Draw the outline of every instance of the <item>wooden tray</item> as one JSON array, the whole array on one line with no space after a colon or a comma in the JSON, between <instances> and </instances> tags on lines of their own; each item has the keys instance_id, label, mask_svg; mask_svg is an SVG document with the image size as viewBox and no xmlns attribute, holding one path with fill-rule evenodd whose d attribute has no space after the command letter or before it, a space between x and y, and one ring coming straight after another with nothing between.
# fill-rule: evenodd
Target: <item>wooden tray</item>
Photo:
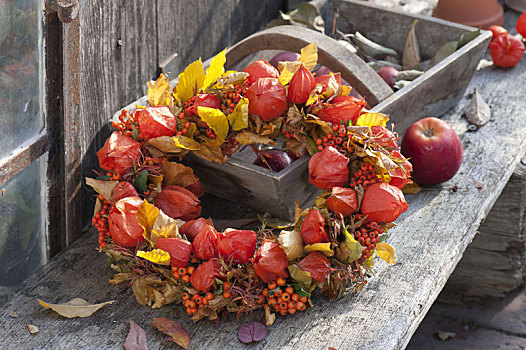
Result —
<instances>
[{"instance_id":1,"label":"wooden tray","mask_svg":"<svg viewBox=\"0 0 526 350\"><path fill-rule=\"evenodd\" d=\"M298 51L311 42L316 42L319 50L319 63L341 74L367 101L371 110L390 114L398 132L402 134L408 126L422 117L441 114L455 104L462 95L474 72L491 36L491 32L483 31L481 35L432 68L408 86L395 93L389 87L368 65L333 39L315 31L295 26L282 26L270 28L254 34L228 49L226 67L230 69L242 69L249 63L257 59L270 59L279 50ZM225 164L214 164L191 155L185 158L184 163L192 167L202 181L206 191L215 195L285 219L293 219L296 199L303 208L311 205L320 191L309 183L307 171L309 157L305 156L278 173L253 165L256 156L248 149L243 152L237 152ZM401 53L408 32L414 20L418 18L417 37L428 38L421 45L422 57L427 60L445 42L458 39L462 33L476 29L433 18L406 14L357 1L343 0L331 0L332 7L339 8L339 29L345 32L352 29L357 30L379 43L392 47ZM126 107L129 111L134 109L135 104L143 105L147 102L144 97ZM385 27L378 26L378 22L385 23Z\"/></svg>"}]
</instances>

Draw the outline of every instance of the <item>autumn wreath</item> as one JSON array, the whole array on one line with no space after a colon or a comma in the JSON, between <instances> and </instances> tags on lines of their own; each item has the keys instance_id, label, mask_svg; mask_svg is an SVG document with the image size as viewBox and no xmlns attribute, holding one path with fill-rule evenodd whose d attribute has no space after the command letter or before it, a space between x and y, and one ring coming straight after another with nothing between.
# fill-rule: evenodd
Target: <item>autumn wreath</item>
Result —
<instances>
[{"instance_id":1,"label":"autumn wreath","mask_svg":"<svg viewBox=\"0 0 526 350\"><path fill-rule=\"evenodd\" d=\"M86 181L97 193L93 223L99 232L99 249L111 258L111 268L118 272L109 282L113 284L124 283L131 285L138 302L156 308L175 302L184 304L189 315L196 321L204 317L215 319L223 311L242 313L265 307L268 325L272 323L276 313L293 314L311 305L311 294L317 287L332 300L340 297L346 289L356 293L364 284L373 266L373 254L392 264L396 252L385 241L395 220L408 206L400 189L409 181L411 165L399 152L396 134L386 128L387 115L364 111L365 101L349 95L351 88L342 84L339 73L315 76L311 72L317 64L317 47L313 43L302 50L298 61L280 62L279 70L264 61L254 62L242 72L224 70L225 50L215 57L206 72L200 60L193 62L179 75L177 85L172 89L166 75L148 85L148 106L138 106L131 112L124 110L113 124L116 129L97 154L102 172ZM304 209L296 208L295 220L276 235L264 224L258 232L230 228L218 233L210 219L199 218L201 211L199 198L203 193L203 187L191 169L175 161L189 152L210 161L223 162L239 148L254 144L255 151L261 151L261 145L274 145L279 137L283 138L283 149L297 155L310 154L309 177L311 183L323 190L312 208Z\"/></svg>"}]
</instances>

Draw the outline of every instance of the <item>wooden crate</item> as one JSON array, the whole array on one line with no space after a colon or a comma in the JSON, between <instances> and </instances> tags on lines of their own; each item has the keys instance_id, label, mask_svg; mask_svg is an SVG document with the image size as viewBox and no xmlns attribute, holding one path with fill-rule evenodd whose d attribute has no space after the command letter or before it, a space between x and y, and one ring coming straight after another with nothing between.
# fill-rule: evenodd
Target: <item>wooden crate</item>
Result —
<instances>
[{"instance_id":1,"label":"wooden crate","mask_svg":"<svg viewBox=\"0 0 526 350\"><path fill-rule=\"evenodd\" d=\"M280 26L258 32L236 44L227 51L227 68L242 69L247 63L257 59L268 59L279 50L298 51L311 42L316 42L319 50L318 62L337 72L365 97L371 110L390 114L398 132L402 134L408 126L422 117L440 114L455 104L462 95L474 72L491 36L490 32L484 31L478 37L432 68L408 86L395 93L389 87L378 75L357 56L346 49L335 40L318 32L295 26ZM193 168L202 181L206 191L220 197L240 203L285 219L292 219L296 200L303 206L311 206L319 190L308 182L308 157L303 157L278 174L252 164L256 157L250 150L243 154L234 154L224 165L214 164L195 157L186 157L185 162ZM417 27L417 36L428 39L421 43L422 59L430 58L444 42L458 39L462 33L474 30L473 28L423 16L410 15L382 8L359 1L343 0L331 0L332 7L339 8L339 27L341 31L357 30L379 43L392 47L401 52L405 43L405 39L415 19L419 20ZM144 104L147 98L143 97L126 108L133 111L135 103ZM383 27L377 24L386 23Z\"/></svg>"}]
</instances>

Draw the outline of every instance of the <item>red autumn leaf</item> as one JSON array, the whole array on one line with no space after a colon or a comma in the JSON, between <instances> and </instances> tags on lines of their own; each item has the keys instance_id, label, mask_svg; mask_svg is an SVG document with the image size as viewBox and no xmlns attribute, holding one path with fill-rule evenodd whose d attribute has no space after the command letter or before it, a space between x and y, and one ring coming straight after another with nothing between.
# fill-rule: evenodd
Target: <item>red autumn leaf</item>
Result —
<instances>
[{"instance_id":1,"label":"red autumn leaf","mask_svg":"<svg viewBox=\"0 0 526 350\"><path fill-rule=\"evenodd\" d=\"M125 342L124 345L125 350L148 350L147 339L144 329L139 326L134 320L130 319L130 330Z\"/></svg>"},{"instance_id":2,"label":"red autumn leaf","mask_svg":"<svg viewBox=\"0 0 526 350\"><path fill-rule=\"evenodd\" d=\"M190 191L198 197L201 197L205 192L202 184L200 180L198 178L195 182L185 187L186 189Z\"/></svg>"},{"instance_id":3,"label":"red autumn leaf","mask_svg":"<svg viewBox=\"0 0 526 350\"><path fill-rule=\"evenodd\" d=\"M318 112L318 117L324 121L338 125L342 122L346 124L350 121L354 124L358 118L361 111L367 104L364 100L361 100L352 96L338 96L329 103L325 104L320 112Z\"/></svg>"},{"instance_id":4,"label":"red autumn leaf","mask_svg":"<svg viewBox=\"0 0 526 350\"><path fill-rule=\"evenodd\" d=\"M185 235L190 242L193 242L195 238L200 232L202 229L208 225L212 225L212 222L209 220L204 218L200 218L196 220L192 220L188 221L179 228L179 232L181 235Z\"/></svg>"},{"instance_id":5,"label":"red autumn leaf","mask_svg":"<svg viewBox=\"0 0 526 350\"><path fill-rule=\"evenodd\" d=\"M325 220L318 209L311 209L308 213L304 219L302 225L301 230L301 234L303 239L305 243L309 245L311 244L328 242L328 238L325 229Z\"/></svg>"},{"instance_id":6,"label":"red autumn leaf","mask_svg":"<svg viewBox=\"0 0 526 350\"><path fill-rule=\"evenodd\" d=\"M197 290L201 292L208 292L214 283L216 277L220 275L221 269L221 265L216 259L212 259L202 263L197 267L191 275L190 280L191 285Z\"/></svg>"},{"instance_id":7,"label":"red autumn leaf","mask_svg":"<svg viewBox=\"0 0 526 350\"><path fill-rule=\"evenodd\" d=\"M397 142L397 137L393 132L386 128L382 126L372 126L371 129L372 134L374 143L388 149L394 149L398 150L399 148Z\"/></svg>"},{"instance_id":8,"label":"red autumn leaf","mask_svg":"<svg viewBox=\"0 0 526 350\"><path fill-rule=\"evenodd\" d=\"M257 239L257 235L254 231L246 230L237 230L229 228L218 235L218 239L217 246L219 254L226 260L238 264L245 264L253 257L256 247Z\"/></svg>"},{"instance_id":9,"label":"red autumn leaf","mask_svg":"<svg viewBox=\"0 0 526 350\"><path fill-rule=\"evenodd\" d=\"M277 78L260 78L247 90L246 95L249 100L249 113L252 114L257 115L264 121L269 122L281 116L286 110L288 106L286 90Z\"/></svg>"},{"instance_id":10,"label":"red autumn leaf","mask_svg":"<svg viewBox=\"0 0 526 350\"><path fill-rule=\"evenodd\" d=\"M301 104L307 102L312 91L316 85L316 82L314 77L310 71L302 65L296 72L293 76L289 84L288 91L288 100L291 102Z\"/></svg>"},{"instance_id":11,"label":"red autumn leaf","mask_svg":"<svg viewBox=\"0 0 526 350\"><path fill-rule=\"evenodd\" d=\"M218 234L213 226L208 225L204 227L194 239L192 245L192 249L195 256L202 260L208 260L212 258L218 258L217 243L217 238Z\"/></svg>"},{"instance_id":12,"label":"red autumn leaf","mask_svg":"<svg viewBox=\"0 0 526 350\"><path fill-rule=\"evenodd\" d=\"M402 213L406 211L408 206L406 202L403 194L399 188L390 185L382 182L369 186L365 192L361 205L361 210L362 214L367 215L367 222L380 222L387 223L395 221L399 216Z\"/></svg>"},{"instance_id":13,"label":"red autumn leaf","mask_svg":"<svg viewBox=\"0 0 526 350\"><path fill-rule=\"evenodd\" d=\"M309 162L309 180L312 184L321 189L330 190L335 186L342 187L345 185L348 179L348 169L347 167L349 160L346 156L337 151L334 147L330 146L323 149L323 151L317 153L312 156Z\"/></svg>"},{"instance_id":14,"label":"red autumn leaf","mask_svg":"<svg viewBox=\"0 0 526 350\"><path fill-rule=\"evenodd\" d=\"M316 77L315 79L315 83L316 85L321 84L322 88L321 94L327 90L329 82L331 78L330 74L324 74L326 75L321 75ZM339 85L341 85L341 74L339 73L333 73L334 78L338 84Z\"/></svg>"},{"instance_id":15,"label":"red autumn leaf","mask_svg":"<svg viewBox=\"0 0 526 350\"><path fill-rule=\"evenodd\" d=\"M494 38L500 35L503 35L508 34L508 31L504 28L498 25L492 25L487 29L490 30L492 33L492 38Z\"/></svg>"},{"instance_id":16,"label":"red autumn leaf","mask_svg":"<svg viewBox=\"0 0 526 350\"><path fill-rule=\"evenodd\" d=\"M267 330L266 326L259 322L249 322L241 326L238 332L238 339L242 342L246 344L263 340L267 337Z\"/></svg>"},{"instance_id":17,"label":"red autumn leaf","mask_svg":"<svg viewBox=\"0 0 526 350\"><path fill-rule=\"evenodd\" d=\"M156 196L155 201L155 205L167 215L175 219L188 220L197 218L201 212L200 202L197 196L190 191L179 186L167 186L162 189L161 193Z\"/></svg>"},{"instance_id":18,"label":"red autumn leaf","mask_svg":"<svg viewBox=\"0 0 526 350\"><path fill-rule=\"evenodd\" d=\"M325 204L329 210L336 214L340 214L344 217L347 217L358 210L358 202L356 193L353 189L340 187L333 187L331 196L327 199Z\"/></svg>"},{"instance_id":19,"label":"red autumn leaf","mask_svg":"<svg viewBox=\"0 0 526 350\"><path fill-rule=\"evenodd\" d=\"M214 95L208 94L199 94L194 98L192 106L191 106L185 110L187 116L198 115L198 107L206 107L218 109L221 107L221 102L220 98Z\"/></svg>"},{"instance_id":20,"label":"red autumn leaf","mask_svg":"<svg viewBox=\"0 0 526 350\"><path fill-rule=\"evenodd\" d=\"M126 247L135 247L136 245L144 240L143 233L144 229L139 223L137 217L137 213L144 201L138 197L128 197L120 200L113 206L109 214L109 230L113 240L117 244Z\"/></svg>"},{"instance_id":21,"label":"red autumn leaf","mask_svg":"<svg viewBox=\"0 0 526 350\"><path fill-rule=\"evenodd\" d=\"M256 274L266 283L270 283L280 277L284 278L288 277L288 267L289 263L285 252L279 245L278 243L270 241L264 241L263 243L256 253L252 263Z\"/></svg>"},{"instance_id":22,"label":"red autumn leaf","mask_svg":"<svg viewBox=\"0 0 526 350\"><path fill-rule=\"evenodd\" d=\"M166 339L177 344L183 348L188 349L191 340L189 335L183 327L179 323L167 318L162 317L158 318L154 318L152 322L153 326L170 337Z\"/></svg>"},{"instance_id":23,"label":"red autumn leaf","mask_svg":"<svg viewBox=\"0 0 526 350\"><path fill-rule=\"evenodd\" d=\"M146 140L163 136L173 136L177 130L177 120L168 107L164 106L158 106L154 107L150 107L138 109L134 112L136 120L138 119L140 130Z\"/></svg>"},{"instance_id":24,"label":"red autumn leaf","mask_svg":"<svg viewBox=\"0 0 526 350\"><path fill-rule=\"evenodd\" d=\"M516 25L516 29L519 34L524 38L526 38L526 12L523 12L522 14L517 21ZM490 29L491 31L491 26Z\"/></svg>"},{"instance_id":25,"label":"red autumn leaf","mask_svg":"<svg viewBox=\"0 0 526 350\"><path fill-rule=\"evenodd\" d=\"M259 60L254 62L245 68L244 72L249 74L247 79L247 83L249 86L256 82L260 78L279 78L279 71L274 67L265 61L263 60Z\"/></svg>"},{"instance_id":26,"label":"red autumn leaf","mask_svg":"<svg viewBox=\"0 0 526 350\"><path fill-rule=\"evenodd\" d=\"M298 267L302 270L310 273L313 281L320 282L325 281L330 273L331 269L330 261L328 259L325 255L319 252L312 252L299 262L297 263Z\"/></svg>"},{"instance_id":27,"label":"red autumn leaf","mask_svg":"<svg viewBox=\"0 0 526 350\"><path fill-rule=\"evenodd\" d=\"M500 35L492 39L489 46L491 56L495 65L501 67L505 68L509 67L513 67L519 62L523 55L525 50L524 44L520 40L509 34L504 35Z\"/></svg>"},{"instance_id":28,"label":"red autumn leaf","mask_svg":"<svg viewBox=\"0 0 526 350\"><path fill-rule=\"evenodd\" d=\"M191 243L186 240L179 238L161 238L156 241L157 248L167 252L170 254L170 265L173 267L183 267L187 265L192 251L192 247Z\"/></svg>"},{"instance_id":29,"label":"red autumn leaf","mask_svg":"<svg viewBox=\"0 0 526 350\"><path fill-rule=\"evenodd\" d=\"M104 145L97 153L100 167L105 170L114 171L122 176L126 170L133 166L134 160L138 159L141 154L140 152L141 144L130 137L123 135L115 130L107 140Z\"/></svg>"},{"instance_id":30,"label":"red autumn leaf","mask_svg":"<svg viewBox=\"0 0 526 350\"><path fill-rule=\"evenodd\" d=\"M113 190L112 198L112 202L115 203L121 199L128 197L138 197L138 194L134 186L130 183L126 181L122 181L117 184Z\"/></svg>"}]
</instances>

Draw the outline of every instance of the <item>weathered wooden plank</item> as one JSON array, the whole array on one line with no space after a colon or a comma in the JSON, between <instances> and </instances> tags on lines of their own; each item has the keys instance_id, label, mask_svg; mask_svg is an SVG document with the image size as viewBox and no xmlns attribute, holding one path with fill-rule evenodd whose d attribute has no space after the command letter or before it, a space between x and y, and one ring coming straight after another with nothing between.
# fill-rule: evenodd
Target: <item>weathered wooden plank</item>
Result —
<instances>
[{"instance_id":1,"label":"weathered wooden plank","mask_svg":"<svg viewBox=\"0 0 526 350\"><path fill-rule=\"evenodd\" d=\"M499 297L523 284L526 276L526 236L524 224L526 217L525 213L526 183L526 165L520 162L502 193L485 220L480 227L477 235L466 251L439 297L440 301L453 302L460 302L466 299L479 299L486 296Z\"/></svg>"},{"instance_id":2,"label":"weathered wooden plank","mask_svg":"<svg viewBox=\"0 0 526 350\"><path fill-rule=\"evenodd\" d=\"M256 7L247 0L207 0L190 3L186 2L166 0L158 0L157 24L159 60L162 61L174 52L179 53L174 66L176 74L193 61L201 57L205 59L213 56L225 48L265 26L266 23L277 16L279 10L283 8L283 1L267 0L259 1Z\"/></svg>"}]
</instances>

